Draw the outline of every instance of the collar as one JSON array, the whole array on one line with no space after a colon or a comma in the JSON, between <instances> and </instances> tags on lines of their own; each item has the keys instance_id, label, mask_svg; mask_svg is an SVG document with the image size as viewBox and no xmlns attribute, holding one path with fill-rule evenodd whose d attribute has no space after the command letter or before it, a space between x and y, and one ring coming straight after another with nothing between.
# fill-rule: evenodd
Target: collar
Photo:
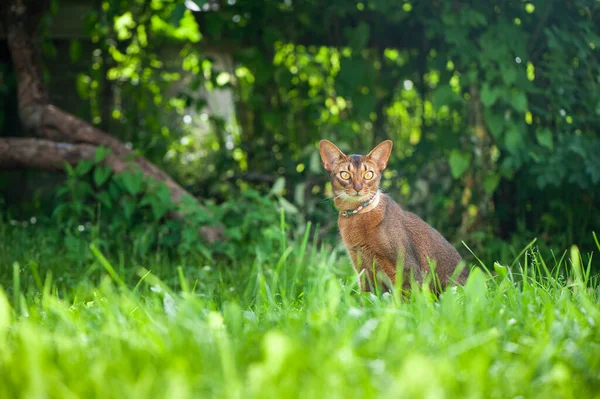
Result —
<instances>
[{"instance_id":1,"label":"collar","mask_svg":"<svg viewBox=\"0 0 600 399\"><path fill-rule=\"evenodd\" d=\"M347 211L340 211L340 215L347 217L349 217L355 215L359 213L370 205L374 203L375 203L375 207L376 206L379 200L380 195L378 190L377 193L371 198L367 201L358 206L356 209ZM373 208L369 210L369 211L375 208L373 206Z\"/></svg>"}]
</instances>

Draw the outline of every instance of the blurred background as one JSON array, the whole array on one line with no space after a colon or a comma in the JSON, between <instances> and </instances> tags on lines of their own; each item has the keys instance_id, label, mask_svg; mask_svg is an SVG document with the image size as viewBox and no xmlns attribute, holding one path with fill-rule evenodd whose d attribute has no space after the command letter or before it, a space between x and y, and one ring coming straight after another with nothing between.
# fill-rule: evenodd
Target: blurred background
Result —
<instances>
[{"instance_id":1,"label":"blurred background","mask_svg":"<svg viewBox=\"0 0 600 399\"><path fill-rule=\"evenodd\" d=\"M58 226L68 250L84 247L89 240L129 242L140 254L161 247L210 258L237 259L244 252L252 254L277 248L282 232L293 238L317 232L319 241L337 242L336 212L328 199L331 189L317 151L318 140L327 138L349 153L365 153L385 138L395 143L382 186L396 201L437 228L457 246L463 256L471 257L462 240L483 260L509 262L535 237L540 251L552 251L558 257L573 243L588 253L595 248L592 231L600 229L600 129L599 2L591 0L416 1L390 0L341 1L297 0L78 1L56 0L44 4L38 30L43 80L48 89L49 102L101 128L163 170L200 201L203 210L194 223L221 227L223 238L211 243L168 215L173 208L166 192L133 175L120 176L102 166L102 153L92 162L67 166L62 173L43 171L33 165L0 169L0 221L17 229L41 224ZM0 27L0 139L29 136L20 123L17 99L17 74L11 57L6 18Z\"/></svg>"}]
</instances>

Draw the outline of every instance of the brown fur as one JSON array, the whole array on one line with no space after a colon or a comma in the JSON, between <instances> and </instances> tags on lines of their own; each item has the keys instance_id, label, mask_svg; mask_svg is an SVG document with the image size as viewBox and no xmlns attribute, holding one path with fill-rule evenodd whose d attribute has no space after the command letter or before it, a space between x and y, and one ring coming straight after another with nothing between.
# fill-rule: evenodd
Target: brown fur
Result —
<instances>
[{"instance_id":1,"label":"brown fur","mask_svg":"<svg viewBox=\"0 0 600 399\"><path fill-rule=\"evenodd\" d=\"M403 288L409 288L411 276L419 283L423 282L427 274L431 272L430 263L435 264L435 274L439 283L434 285L434 289L454 283L464 284L469 273L466 266L459 275L452 278L457 265L462 260L455 248L437 231L413 213L405 211L387 195L380 194L379 203L367 212L353 215L349 217L339 215L338 222L340 234L357 273L363 272L367 282L361 281L361 289L369 292L377 280L387 279L394 285L396 281L396 270L403 270ZM382 174L391 153L392 143L389 139L378 145L367 156L355 155L347 156L329 141L323 139L320 143L320 153L324 166L329 172L334 194L334 204L339 211L353 210L377 193ZM373 172L373 177L369 179L369 172Z\"/></svg>"}]
</instances>

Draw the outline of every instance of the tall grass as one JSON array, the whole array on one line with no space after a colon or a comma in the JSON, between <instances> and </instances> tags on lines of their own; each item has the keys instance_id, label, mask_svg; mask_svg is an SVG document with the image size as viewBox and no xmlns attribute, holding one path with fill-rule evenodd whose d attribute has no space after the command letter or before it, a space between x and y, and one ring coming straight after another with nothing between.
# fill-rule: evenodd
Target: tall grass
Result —
<instances>
[{"instance_id":1,"label":"tall grass","mask_svg":"<svg viewBox=\"0 0 600 399\"><path fill-rule=\"evenodd\" d=\"M280 254L257 253L253 258L241 260L236 268L215 264L205 264L158 253L134 260L125 253L105 254L92 245L82 257L89 260L76 266L49 229L31 232L0 225L0 365L0 398L182 398L195 397L256 398L405 398L515 398L600 397L600 318L598 282L590 270L591 261L574 250L556 259L542 259L530 244L511 268L508 259L487 268L495 271L493 277L480 266L474 269L466 285L448 290L436 298L426 288L416 287L410 296L358 293L350 264L340 248L316 244L307 233L299 243L283 239Z\"/></svg>"}]
</instances>

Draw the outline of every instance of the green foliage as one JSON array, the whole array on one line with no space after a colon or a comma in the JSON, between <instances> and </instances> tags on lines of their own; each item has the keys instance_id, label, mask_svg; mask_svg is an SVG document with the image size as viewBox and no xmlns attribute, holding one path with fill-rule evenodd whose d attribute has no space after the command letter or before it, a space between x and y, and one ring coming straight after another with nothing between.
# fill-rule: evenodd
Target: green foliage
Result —
<instances>
[{"instance_id":1,"label":"green foliage","mask_svg":"<svg viewBox=\"0 0 600 399\"><path fill-rule=\"evenodd\" d=\"M326 391L328 397L351 398L403 397L594 397L600 388L599 370L600 320L598 279L590 275L587 260L575 248L560 259L544 258L526 247L512 265L494 262L495 277L476 267L465 286L448 290L435 299L427 289L415 286L411 296L363 294L356 292L357 285L344 251L307 243L308 237L280 248L275 259L247 257L235 269L219 264L206 264L189 257L173 257L160 251L136 260L128 252L104 253L92 245L94 256L76 269L66 257L55 230L39 228L12 228L0 223L0 392L0 397L84 397L88 398L153 397L321 398Z\"/></svg>"},{"instance_id":2,"label":"green foliage","mask_svg":"<svg viewBox=\"0 0 600 399\"><path fill-rule=\"evenodd\" d=\"M73 259L77 260L87 240L93 240L98 247L107 250L122 248L123 244L132 245L135 256L143 256L159 248L174 251L179 254L196 255L206 259L217 259L224 256L231 261L249 253L254 254L258 251L269 254L280 245L281 231L287 227L280 223L280 213L274 201L249 188L233 201L228 201L218 205L200 206L191 199L178 207L173 204L167 187L144 177L142 173L133 171L114 175L102 162L109 153L105 148L99 148L93 161L82 161L74 168L66 164L67 179L57 191L57 205L52 215L54 223L64 227L65 243ZM222 226L227 239L208 244L203 238L201 227ZM83 250L87 255L82 259L87 259L93 254Z\"/></svg>"}]
</instances>

